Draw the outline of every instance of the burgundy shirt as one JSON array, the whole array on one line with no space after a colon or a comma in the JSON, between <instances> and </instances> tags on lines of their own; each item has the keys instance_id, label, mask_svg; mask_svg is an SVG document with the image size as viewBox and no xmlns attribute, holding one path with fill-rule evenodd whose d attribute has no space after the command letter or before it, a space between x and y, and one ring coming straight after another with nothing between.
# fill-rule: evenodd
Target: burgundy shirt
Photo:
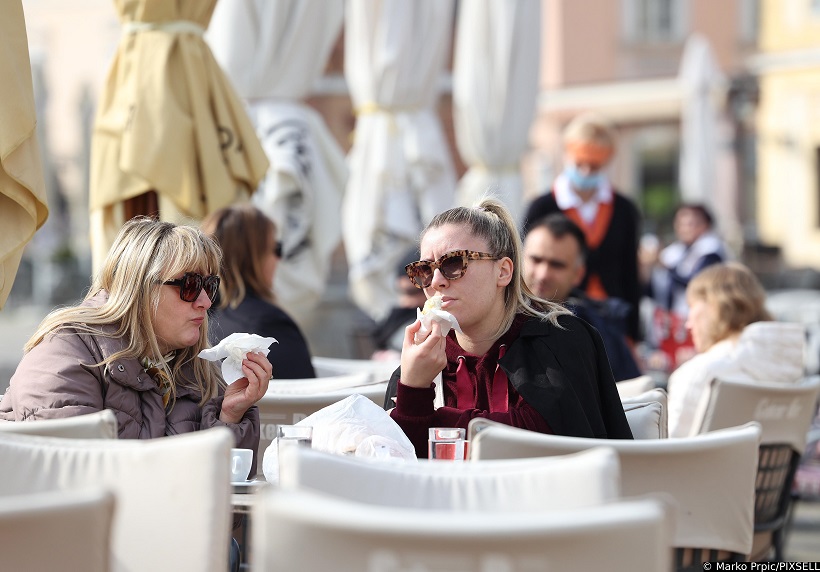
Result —
<instances>
[{"instance_id":1,"label":"burgundy shirt","mask_svg":"<svg viewBox=\"0 0 820 572\"><path fill-rule=\"evenodd\" d=\"M523 325L528 319L526 315L518 314L507 332L500 337L484 355L471 354L460 348L453 331L447 336L445 349L448 362L442 373L445 406L434 411L435 390L433 384L428 388L412 388L399 382L397 389L396 406L391 412L391 416L403 430L415 447L417 456L421 458L427 458L428 427L466 427L471 419L479 417L543 433L552 433L547 421L517 393L498 364L507 347L518 338Z\"/></svg>"}]
</instances>

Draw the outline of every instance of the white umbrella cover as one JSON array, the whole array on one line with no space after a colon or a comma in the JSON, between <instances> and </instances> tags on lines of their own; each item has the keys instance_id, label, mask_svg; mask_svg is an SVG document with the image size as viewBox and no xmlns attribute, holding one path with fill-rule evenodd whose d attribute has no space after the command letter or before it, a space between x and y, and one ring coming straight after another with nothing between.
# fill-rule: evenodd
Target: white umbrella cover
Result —
<instances>
[{"instance_id":1,"label":"white umbrella cover","mask_svg":"<svg viewBox=\"0 0 820 572\"><path fill-rule=\"evenodd\" d=\"M708 40L699 34L692 34L687 41L682 58L678 77L683 94L683 101L681 123L681 145L679 171L679 182L681 197L684 202L702 203L711 206L715 195L716 159L718 155L719 115L716 99L725 83L725 78L713 56Z\"/></svg>"},{"instance_id":2,"label":"white umbrella cover","mask_svg":"<svg viewBox=\"0 0 820 572\"><path fill-rule=\"evenodd\" d=\"M454 119L457 145L461 156L470 166L459 182L457 195L459 204L469 206L489 190L505 203L515 217L520 218L522 210L523 186L519 163L528 146L528 134L535 115L539 81L540 37L540 2L511 0L461 1L459 8L453 75Z\"/></svg>"},{"instance_id":3,"label":"white umbrella cover","mask_svg":"<svg viewBox=\"0 0 820 572\"><path fill-rule=\"evenodd\" d=\"M344 155L319 114L300 100L310 94L325 65L343 23L344 7L342 0L233 0L217 4L206 37L217 60L247 103L249 113L270 163L268 173L253 198L256 205L275 221L285 257L277 269L274 288L280 304L298 321L304 324L312 319L312 314L324 291L330 271L331 257L341 238L341 202L347 175Z\"/></svg>"},{"instance_id":4,"label":"white umbrella cover","mask_svg":"<svg viewBox=\"0 0 820 572\"><path fill-rule=\"evenodd\" d=\"M343 231L352 297L359 307L376 320L387 314L395 299L395 265L416 242L423 227L434 215L454 205L455 175L446 140L435 110L438 83L448 51L454 8L452 0L348 0L346 16L345 74L357 114L355 139L348 157L350 172L343 208Z\"/></svg>"}]
</instances>

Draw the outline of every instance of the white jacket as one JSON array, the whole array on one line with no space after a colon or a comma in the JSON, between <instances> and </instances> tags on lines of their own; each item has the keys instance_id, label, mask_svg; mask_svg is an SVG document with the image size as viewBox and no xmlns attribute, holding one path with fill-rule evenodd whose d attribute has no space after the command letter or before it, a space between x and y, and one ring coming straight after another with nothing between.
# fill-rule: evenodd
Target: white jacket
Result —
<instances>
[{"instance_id":1,"label":"white jacket","mask_svg":"<svg viewBox=\"0 0 820 572\"><path fill-rule=\"evenodd\" d=\"M738 338L722 340L703 353L684 363L671 374L668 384L668 417L670 437L684 437L697 434L708 404L711 382L715 378L727 379L755 383L760 382L795 383L804 375L804 350L805 330L802 324L779 322L757 322L747 326Z\"/></svg>"}]
</instances>

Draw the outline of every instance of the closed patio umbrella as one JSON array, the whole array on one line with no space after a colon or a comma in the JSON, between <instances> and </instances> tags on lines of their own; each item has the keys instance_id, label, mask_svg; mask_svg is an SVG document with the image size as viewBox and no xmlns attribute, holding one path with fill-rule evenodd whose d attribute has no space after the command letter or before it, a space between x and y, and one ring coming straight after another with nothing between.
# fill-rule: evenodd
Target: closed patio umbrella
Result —
<instances>
[{"instance_id":1,"label":"closed patio umbrella","mask_svg":"<svg viewBox=\"0 0 820 572\"><path fill-rule=\"evenodd\" d=\"M316 81L322 74L343 23L344 5L342 0L223 0L217 5L206 36L216 58L247 105L251 119L271 164L268 174L254 196L254 203L274 220L283 246L283 259L276 271L274 288L279 304L304 325L310 321L325 289L330 272L331 258L341 239L341 205L347 174L344 154L319 114L302 101L312 93Z\"/></svg>"},{"instance_id":2,"label":"closed patio umbrella","mask_svg":"<svg viewBox=\"0 0 820 572\"><path fill-rule=\"evenodd\" d=\"M114 0L124 30L100 102L92 138L90 189L90 212L93 261L96 269L125 219L136 214L150 214L158 209L161 219L177 222L196 222L212 211L248 197L266 173L268 162L244 108L202 37L217 0Z\"/></svg>"},{"instance_id":3,"label":"closed patio umbrella","mask_svg":"<svg viewBox=\"0 0 820 572\"><path fill-rule=\"evenodd\" d=\"M681 199L685 202L706 204L713 208L715 195L718 190L716 183L716 163L720 154L719 143L719 129L720 119L717 100L725 83L725 78L714 57L708 39L698 34L692 34L686 43L680 65L679 78L683 94L679 180Z\"/></svg>"},{"instance_id":4,"label":"closed patio umbrella","mask_svg":"<svg viewBox=\"0 0 820 572\"><path fill-rule=\"evenodd\" d=\"M523 184L519 163L529 144L528 136L535 114L538 91L540 48L540 2L505 0L482 0L460 2L453 71L454 124L459 153L470 167L458 183L457 199L460 205L470 206L489 189L520 219L522 212Z\"/></svg>"},{"instance_id":5,"label":"closed patio umbrella","mask_svg":"<svg viewBox=\"0 0 820 572\"><path fill-rule=\"evenodd\" d=\"M345 29L345 74L357 115L353 146L348 156L350 172L343 208L343 235L349 268L349 282L353 299L360 308L377 320L387 314L395 299L395 265L415 243L422 228L435 214L452 206L455 189L455 176L449 151L435 108L439 82L450 43L454 3L443 0L348 0Z\"/></svg>"},{"instance_id":6,"label":"closed patio umbrella","mask_svg":"<svg viewBox=\"0 0 820 572\"><path fill-rule=\"evenodd\" d=\"M7 0L0 4L0 94L0 230L0 311L4 307L16 276L25 246L48 217L44 179L36 131L36 118L26 30L21 0Z\"/></svg>"}]
</instances>

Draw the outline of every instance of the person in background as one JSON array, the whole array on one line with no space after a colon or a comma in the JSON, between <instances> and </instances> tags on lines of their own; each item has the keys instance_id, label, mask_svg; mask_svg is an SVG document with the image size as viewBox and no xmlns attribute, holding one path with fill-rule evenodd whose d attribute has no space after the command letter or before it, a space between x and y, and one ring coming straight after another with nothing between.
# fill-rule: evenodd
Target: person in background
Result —
<instances>
[{"instance_id":1,"label":"person in background","mask_svg":"<svg viewBox=\"0 0 820 572\"><path fill-rule=\"evenodd\" d=\"M455 316L462 332L452 331L444 337L437 321L415 342L422 324L418 320L406 328L400 366L390 379L384 406L413 443L418 457L426 458L429 427L466 427L471 419L480 417L539 432L595 438L632 438L601 339L596 330L559 305L533 296L522 278L522 245L514 220L503 204L491 199L484 199L477 207L457 207L436 215L422 233L419 246L422 259L406 266L407 273L428 298L441 295L441 309ZM440 391L444 405L435 409L436 391ZM437 389L434 380L441 373L442 384Z\"/></svg>"},{"instance_id":2,"label":"person in background","mask_svg":"<svg viewBox=\"0 0 820 572\"><path fill-rule=\"evenodd\" d=\"M670 437L685 437L698 433L709 397L709 383L716 378L736 380L752 383L759 382L795 383L803 374L805 327L795 323L774 322L765 308L765 292L761 284L748 268L739 263L729 262L709 266L689 282L686 293L689 310L686 326L691 332L697 355L677 368L670 376L668 384L668 417Z\"/></svg>"},{"instance_id":3,"label":"person in background","mask_svg":"<svg viewBox=\"0 0 820 572\"><path fill-rule=\"evenodd\" d=\"M395 285L398 297L397 302L388 315L376 324L372 332L372 336L376 349L370 359L382 361L399 360L404 337L405 327L413 323L417 316L417 309L422 308L426 300L423 291L416 287L405 271L405 266L420 258L418 249L414 248L409 251L396 268L396 274Z\"/></svg>"},{"instance_id":4,"label":"person in background","mask_svg":"<svg viewBox=\"0 0 820 572\"><path fill-rule=\"evenodd\" d=\"M226 387L217 364L198 357L199 352L208 347L208 311L219 288L220 249L216 243L196 228L137 217L124 224L82 304L51 311L25 346L25 353L0 404L0 418L15 421L63 418L111 409L117 418L119 438L148 439L225 425L235 433L236 447L257 450L259 442L259 412L254 404L265 394L271 375L271 364L263 354L248 353L241 366L245 377Z\"/></svg>"},{"instance_id":5,"label":"person in background","mask_svg":"<svg viewBox=\"0 0 820 572\"><path fill-rule=\"evenodd\" d=\"M315 374L307 341L298 326L288 314L276 304L273 286L276 269L281 259L281 243L277 242L275 223L253 204L246 203L222 208L212 213L203 220L201 228L219 244L224 254L220 271L222 281L216 308L211 317L210 337L213 344L233 333L250 333L275 338L278 342L271 345L268 357L273 365L274 377L278 379L314 378Z\"/></svg>"},{"instance_id":6,"label":"person in background","mask_svg":"<svg viewBox=\"0 0 820 572\"><path fill-rule=\"evenodd\" d=\"M563 214L553 213L531 224L523 244L523 274L525 283L536 296L565 305L577 316L594 326L602 336L607 355L616 381L634 378L641 374L631 350L626 342L626 318L629 309L629 305L616 297L601 301L592 300L578 288L583 279L587 252L586 241L583 231Z\"/></svg>"},{"instance_id":7,"label":"person in background","mask_svg":"<svg viewBox=\"0 0 820 572\"><path fill-rule=\"evenodd\" d=\"M651 272L648 293L654 304L652 331L647 337L652 346L661 349L670 370L675 368L695 353L691 337L686 334L685 323L688 312L686 289L690 281L706 267L725 261L727 257L726 247L713 228L713 217L703 204L680 204L676 210L673 223L676 241L660 251Z\"/></svg>"},{"instance_id":8,"label":"person in background","mask_svg":"<svg viewBox=\"0 0 820 572\"><path fill-rule=\"evenodd\" d=\"M601 300L611 297L619 298L630 305L627 321L627 334L632 343L640 340L639 307L641 292L638 270L638 230L640 222L639 211L632 201L614 189L604 171L614 155L616 147L614 130L607 120L595 113L585 113L572 120L564 131L565 169L556 179L550 192L535 199L528 207L523 224L524 235L536 220L555 212L562 212L582 229L585 235L589 252L586 263L586 272L579 287L592 299Z\"/></svg>"}]
</instances>

